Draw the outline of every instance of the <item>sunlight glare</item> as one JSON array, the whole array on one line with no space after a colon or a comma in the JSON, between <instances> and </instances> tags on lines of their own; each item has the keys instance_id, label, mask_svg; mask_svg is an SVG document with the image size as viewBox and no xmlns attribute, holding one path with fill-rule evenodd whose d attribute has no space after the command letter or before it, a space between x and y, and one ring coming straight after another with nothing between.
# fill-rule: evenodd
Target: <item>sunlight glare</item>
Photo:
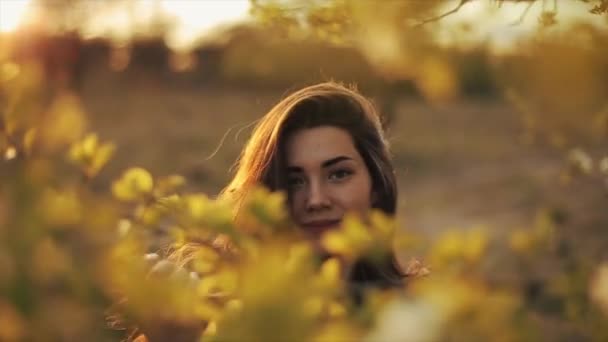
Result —
<instances>
[{"instance_id":1,"label":"sunlight glare","mask_svg":"<svg viewBox=\"0 0 608 342\"><path fill-rule=\"evenodd\" d=\"M448 46L458 46L462 48L475 47L481 42L488 44L493 51L497 53L510 52L522 38L531 37L539 26L538 20L543 10L542 2L533 3L526 15L522 16L530 3L526 2L508 2L499 6L495 2L485 1L469 2L455 13L446 17L436 23L435 32L437 43ZM561 2L557 14L558 24L552 30L566 29L576 22L584 22L602 28L604 18L600 16L588 16L590 5L583 2L566 1ZM440 14L457 7L459 0L451 0L446 3Z\"/></svg>"},{"instance_id":2,"label":"sunlight glare","mask_svg":"<svg viewBox=\"0 0 608 342\"><path fill-rule=\"evenodd\" d=\"M178 23L172 32L167 36L167 44L174 49L184 49L194 44L197 39L220 25L242 20L247 18L250 4L248 0L234 0L230 1L220 0L194 1L184 0L161 0L161 6L166 14L177 19Z\"/></svg>"},{"instance_id":3,"label":"sunlight glare","mask_svg":"<svg viewBox=\"0 0 608 342\"><path fill-rule=\"evenodd\" d=\"M30 6L31 0L0 0L0 32L11 32L16 30L20 25L23 21Z\"/></svg>"}]
</instances>

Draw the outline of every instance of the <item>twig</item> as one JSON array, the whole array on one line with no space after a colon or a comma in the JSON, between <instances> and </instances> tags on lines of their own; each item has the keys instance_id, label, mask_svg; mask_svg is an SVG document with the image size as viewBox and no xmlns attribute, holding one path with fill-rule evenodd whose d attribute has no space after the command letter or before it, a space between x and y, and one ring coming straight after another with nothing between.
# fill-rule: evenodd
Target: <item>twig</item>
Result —
<instances>
[{"instance_id":1,"label":"twig","mask_svg":"<svg viewBox=\"0 0 608 342\"><path fill-rule=\"evenodd\" d=\"M431 22L437 21L445 17L455 13L459 11L463 5L470 1L471 0L461 0L459 4L454 8L453 9L442 14L434 17L428 18L420 22L416 25L415 26L417 27L428 23Z\"/></svg>"},{"instance_id":2,"label":"twig","mask_svg":"<svg viewBox=\"0 0 608 342\"><path fill-rule=\"evenodd\" d=\"M510 24L510 26L514 26L519 25L523 22L527 14L531 8L536 2L536 0L532 0L534 1L530 1L530 2L517 20Z\"/></svg>"}]
</instances>

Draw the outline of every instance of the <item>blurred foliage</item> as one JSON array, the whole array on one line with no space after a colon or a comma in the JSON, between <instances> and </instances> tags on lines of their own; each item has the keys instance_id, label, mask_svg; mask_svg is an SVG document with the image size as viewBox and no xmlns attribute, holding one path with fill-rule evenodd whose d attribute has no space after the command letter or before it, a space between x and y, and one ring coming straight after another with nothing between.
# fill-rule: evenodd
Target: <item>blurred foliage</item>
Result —
<instances>
[{"instance_id":1,"label":"blurred foliage","mask_svg":"<svg viewBox=\"0 0 608 342\"><path fill-rule=\"evenodd\" d=\"M605 324L608 293L606 265L578 259L575 255L560 255L559 219L542 212L532 227L514 230L507 240L492 238L485 227L447 231L431 244L395 226L395 222L380 213L373 213L369 227L353 218L345 220L342 228L327 234L322 243L338 257L321 262L314 254L312 246L291 226L282 205L285 197L259 189L248 198L243 216L235 223L230 203L197 194L182 193L184 178L174 175L158 179L142 168L130 168L107 189L93 189L91 182L111 156L115 147L89 131L85 114L75 95L46 87L37 65L22 64L5 55L0 62L2 74L2 185L0 195L0 339L5 340L116 340L135 331L145 334L151 341L174 340L236 341L241 340L399 340L531 340L560 337L602 340L608 336ZM405 287L386 290L368 288L364 302L357 306L349 296L343 275L355 259L366 258L373 260L390 249L392 241L409 241L409 248L418 248L431 272L425 279L411 275ZM550 277L542 277L548 259L560 264ZM587 169L582 152L573 152L572 159ZM517 274L514 279L497 282L496 273ZM545 327L554 321L565 326L549 332Z\"/></svg>"},{"instance_id":2,"label":"blurred foliage","mask_svg":"<svg viewBox=\"0 0 608 342\"><path fill-rule=\"evenodd\" d=\"M157 177L141 167L129 168L106 189L92 184L117 148L94 133L76 94L51 82L46 67L34 58L20 58L12 53L15 42L0 36L0 275L0 340L115 340L143 333L152 341L312 340L317 341L352 340L381 341L404 340L608 340L608 265L570 252L560 213L543 210L530 226L517 228L500 237L488 233L490 227L447 230L433 242L412 234L381 213L373 213L369 226L349 217L340 229L324 235L323 244L337 256L321 262L315 255L312 246L292 226L283 207L284 196L259 189L248 198L243 215L235 223L231 203L184 191L185 179L178 175ZM589 174L605 182L608 177L608 156L593 156L581 146L589 140L603 142L608 128L606 93L606 33L583 25L564 33L540 32L520 47L520 54L495 60L482 50L474 52L479 60L490 60L483 66L461 57L462 51L440 49L432 43L432 30L420 23L436 16L441 1L253 1L253 14L284 36L329 41L338 50L355 45L371 66L390 82L410 80L431 103L457 99L463 74L479 80L491 70L500 93L522 113L524 143L545 139L566 152L563 182ZM404 287L386 290L368 288L362 305L350 299L344 277L355 259L378 260L393 245L419 251L426 269L415 262L405 267L411 274ZM244 52L238 50L224 66L236 74ZM593 13L606 15L606 1L589 1ZM545 26L556 26L555 16L545 12L540 21ZM56 9L70 8L71 1L58 2ZM263 71L268 60L258 57Z\"/></svg>"},{"instance_id":3,"label":"blurred foliage","mask_svg":"<svg viewBox=\"0 0 608 342\"><path fill-rule=\"evenodd\" d=\"M541 2L544 10L538 19L538 31L523 39L509 54L497 55L480 44L472 51L441 47L435 40L437 26L432 22L470 5L474 1L390 1L382 2L338 0L296 1L254 0L252 4L252 13L262 25L287 36L292 40L319 40L335 46L349 46L360 52L371 66L387 80L410 80L429 102L438 103L457 99L460 92L467 94L496 90L505 94L504 98L522 113L522 123L526 129L526 140L539 138L559 147L571 146L572 142L592 137L606 137L605 113L607 104L608 65L606 61L608 36L607 31L582 21L567 24L559 22L558 1L530 1L530 6ZM589 17L606 15L606 1L589 1ZM497 6L508 6L510 1L498 1ZM451 4L455 5L452 11L443 12ZM466 36L466 30L459 34Z\"/></svg>"}]
</instances>

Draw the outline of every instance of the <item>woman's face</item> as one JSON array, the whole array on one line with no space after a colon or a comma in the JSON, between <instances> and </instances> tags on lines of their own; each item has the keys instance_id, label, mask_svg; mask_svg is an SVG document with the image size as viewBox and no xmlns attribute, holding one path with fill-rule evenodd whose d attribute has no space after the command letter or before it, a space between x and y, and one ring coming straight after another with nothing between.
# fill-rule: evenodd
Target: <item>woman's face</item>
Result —
<instances>
[{"instance_id":1,"label":"woman's face","mask_svg":"<svg viewBox=\"0 0 608 342\"><path fill-rule=\"evenodd\" d=\"M311 238L317 241L323 232L338 227L346 212L354 212L360 214L366 213L372 206L372 183L370 174L362 157L357 150L350 135L346 130L331 126L322 126L313 128L296 131L286 141L287 174L290 212L293 219Z\"/></svg>"}]
</instances>

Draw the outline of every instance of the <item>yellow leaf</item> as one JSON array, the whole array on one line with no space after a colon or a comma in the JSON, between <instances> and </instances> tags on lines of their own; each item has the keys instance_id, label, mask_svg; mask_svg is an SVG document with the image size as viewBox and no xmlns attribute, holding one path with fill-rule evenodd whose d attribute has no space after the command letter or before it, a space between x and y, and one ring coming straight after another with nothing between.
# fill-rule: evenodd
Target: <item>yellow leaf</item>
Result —
<instances>
[{"instance_id":1,"label":"yellow leaf","mask_svg":"<svg viewBox=\"0 0 608 342\"><path fill-rule=\"evenodd\" d=\"M331 301L328 305L328 313L329 317L333 318L337 318L344 317L346 313L346 309L343 304L340 303L336 301Z\"/></svg>"},{"instance_id":2,"label":"yellow leaf","mask_svg":"<svg viewBox=\"0 0 608 342\"><path fill-rule=\"evenodd\" d=\"M82 153L86 156L92 156L95 152L97 148L98 144L98 139L97 135L93 133L94 134L89 134L82 142Z\"/></svg>"},{"instance_id":3,"label":"yellow leaf","mask_svg":"<svg viewBox=\"0 0 608 342\"><path fill-rule=\"evenodd\" d=\"M348 214L344 219L341 229L346 237L350 242L353 246L358 247L357 250L359 250L362 248L372 240L368 227L364 225L358 217L352 214Z\"/></svg>"},{"instance_id":4,"label":"yellow leaf","mask_svg":"<svg viewBox=\"0 0 608 342\"><path fill-rule=\"evenodd\" d=\"M192 269L196 272L203 274L210 272L217 267L218 262L220 261L220 257L216 251L211 248L202 245L198 246L193 258L192 263Z\"/></svg>"},{"instance_id":5,"label":"yellow leaf","mask_svg":"<svg viewBox=\"0 0 608 342\"><path fill-rule=\"evenodd\" d=\"M79 165L83 170L87 177L94 177L109 160L113 154L115 149L115 145L111 143L100 144L96 134L89 134L82 140L73 144L70 149L68 157L71 161Z\"/></svg>"},{"instance_id":6,"label":"yellow leaf","mask_svg":"<svg viewBox=\"0 0 608 342\"><path fill-rule=\"evenodd\" d=\"M115 145L111 143L105 143L99 147L94 155L93 159L87 173L89 177L95 176L111 158L114 153L115 149Z\"/></svg>"},{"instance_id":7,"label":"yellow leaf","mask_svg":"<svg viewBox=\"0 0 608 342\"><path fill-rule=\"evenodd\" d=\"M454 260L458 259L462 255L462 251L466 248L465 244L464 233L451 230L442 234L438 240L433 246L430 258L433 266L443 266Z\"/></svg>"},{"instance_id":8,"label":"yellow leaf","mask_svg":"<svg viewBox=\"0 0 608 342\"><path fill-rule=\"evenodd\" d=\"M352 256L356 253L351 247L348 240L343 234L338 231L329 231L322 236L322 244L325 249L331 253L333 253L348 256Z\"/></svg>"},{"instance_id":9,"label":"yellow leaf","mask_svg":"<svg viewBox=\"0 0 608 342\"><path fill-rule=\"evenodd\" d=\"M327 324L323 328L316 332L316 335L312 339L313 342L319 342L342 341L362 341L362 331L355 326L356 325L348 324L345 322L340 320L339 322Z\"/></svg>"},{"instance_id":10,"label":"yellow leaf","mask_svg":"<svg viewBox=\"0 0 608 342\"><path fill-rule=\"evenodd\" d=\"M186 208L189 215L194 221L204 219L208 212L209 212L209 208L211 204L211 200L204 194L195 194L189 195L184 197Z\"/></svg>"},{"instance_id":11,"label":"yellow leaf","mask_svg":"<svg viewBox=\"0 0 608 342\"><path fill-rule=\"evenodd\" d=\"M320 270L320 277L324 285L332 287L336 286L340 283L342 276L342 268L340 262L337 258L330 258L323 263Z\"/></svg>"},{"instance_id":12,"label":"yellow leaf","mask_svg":"<svg viewBox=\"0 0 608 342\"><path fill-rule=\"evenodd\" d=\"M323 298L322 298L318 296L312 296L314 297L308 299L304 301L304 305L303 309L306 314L314 317L320 315L323 309L324 303Z\"/></svg>"},{"instance_id":13,"label":"yellow leaf","mask_svg":"<svg viewBox=\"0 0 608 342\"><path fill-rule=\"evenodd\" d=\"M157 181L157 185L155 191L155 195L158 197L166 196L174 192L181 187L186 183L185 178L179 175L171 175L166 177L162 178Z\"/></svg>"},{"instance_id":14,"label":"yellow leaf","mask_svg":"<svg viewBox=\"0 0 608 342\"><path fill-rule=\"evenodd\" d=\"M217 332L217 325L216 321L210 321L204 331L203 336L214 336Z\"/></svg>"},{"instance_id":15,"label":"yellow leaf","mask_svg":"<svg viewBox=\"0 0 608 342\"><path fill-rule=\"evenodd\" d=\"M384 237L388 238L392 238L395 230L395 220L382 212L377 210L373 210L370 214L370 218L371 224L374 228L376 230Z\"/></svg>"},{"instance_id":16,"label":"yellow leaf","mask_svg":"<svg viewBox=\"0 0 608 342\"><path fill-rule=\"evenodd\" d=\"M224 269L220 271L202 278L198 286L198 293L204 297L211 295L222 294L227 295L232 293L237 289L238 274L234 270L228 269Z\"/></svg>"},{"instance_id":17,"label":"yellow leaf","mask_svg":"<svg viewBox=\"0 0 608 342\"><path fill-rule=\"evenodd\" d=\"M144 209L139 212L139 219L140 217L142 223L148 226L152 226L156 225L159 221L161 217L161 214L160 209L155 206L150 206L143 208Z\"/></svg>"},{"instance_id":18,"label":"yellow leaf","mask_svg":"<svg viewBox=\"0 0 608 342\"><path fill-rule=\"evenodd\" d=\"M297 272L301 270L299 268L309 266L307 262L313 258L313 252L311 246L307 243L293 243L288 249L288 253L287 257L285 261L285 270L289 272Z\"/></svg>"},{"instance_id":19,"label":"yellow leaf","mask_svg":"<svg viewBox=\"0 0 608 342\"><path fill-rule=\"evenodd\" d=\"M226 304L226 308L227 312L237 312L243 309L243 304L242 300L236 299L230 299Z\"/></svg>"},{"instance_id":20,"label":"yellow leaf","mask_svg":"<svg viewBox=\"0 0 608 342\"><path fill-rule=\"evenodd\" d=\"M131 201L139 199L151 192L154 184L152 176L144 168L131 168L126 171L119 180L114 182L112 186L112 191L115 197L124 201Z\"/></svg>"},{"instance_id":21,"label":"yellow leaf","mask_svg":"<svg viewBox=\"0 0 608 342\"><path fill-rule=\"evenodd\" d=\"M250 217L247 217L245 221L256 226L257 230L266 230L271 233L274 229L279 227L287 219L287 212L285 209L285 194L281 192L271 192L267 189L263 187L257 187L248 195L244 204L242 204L246 207Z\"/></svg>"}]
</instances>

